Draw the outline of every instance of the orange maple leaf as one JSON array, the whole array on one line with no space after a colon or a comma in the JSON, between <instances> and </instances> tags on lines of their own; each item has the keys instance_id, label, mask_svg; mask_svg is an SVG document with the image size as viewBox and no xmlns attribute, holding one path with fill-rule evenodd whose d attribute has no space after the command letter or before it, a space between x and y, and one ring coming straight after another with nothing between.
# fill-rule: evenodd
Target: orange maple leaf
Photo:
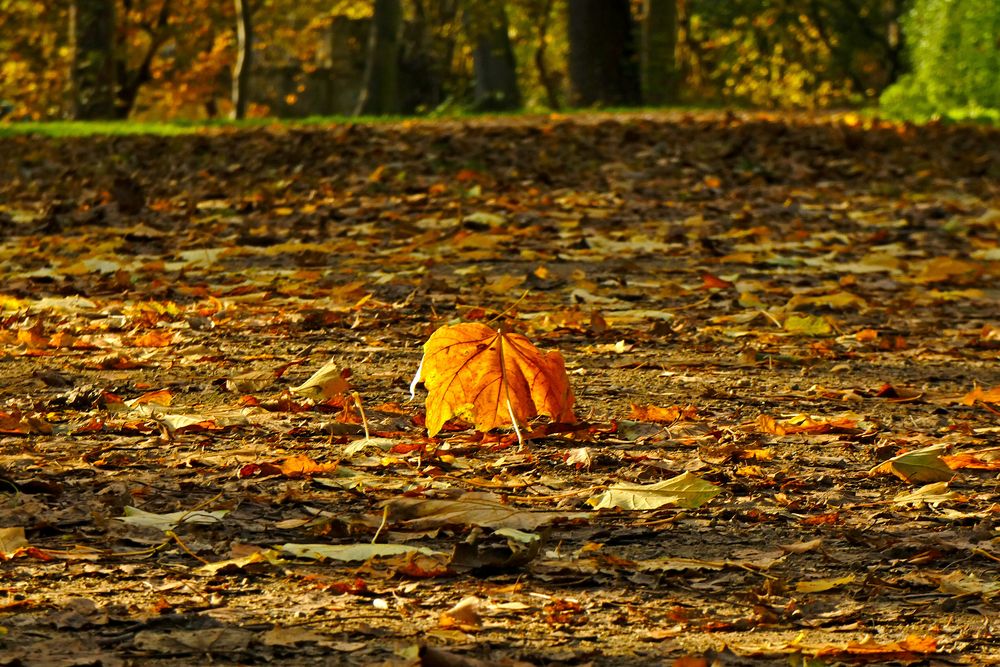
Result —
<instances>
[{"instance_id":1,"label":"orange maple leaf","mask_svg":"<svg viewBox=\"0 0 1000 667\"><path fill-rule=\"evenodd\" d=\"M484 431L503 426L513 426L520 440L520 426L533 417L545 414L557 422L574 422L573 395L568 381L562 356L557 352L542 353L523 335L499 332L479 322L439 327L424 344L424 355L413 384L423 381L428 393L426 404L426 424L429 436L435 436L449 418L458 417L471 423L477 430Z\"/></svg>"}]
</instances>

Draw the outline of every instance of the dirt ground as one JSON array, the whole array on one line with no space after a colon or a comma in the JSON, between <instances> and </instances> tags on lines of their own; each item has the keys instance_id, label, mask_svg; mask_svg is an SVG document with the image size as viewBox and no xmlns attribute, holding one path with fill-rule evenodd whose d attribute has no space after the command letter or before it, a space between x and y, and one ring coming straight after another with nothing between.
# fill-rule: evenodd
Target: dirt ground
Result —
<instances>
[{"instance_id":1,"label":"dirt ground","mask_svg":"<svg viewBox=\"0 0 1000 667\"><path fill-rule=\"evenodd\" d=\"M978 128L892 125L848 115L816 117L720 113L557 116L205 132L177 137L1 138L0 164L0 665L603 665L1000 664L1000 131ZM575 426L538 423L524 448L506 431L480 434L458 423L427 439L422 388L408 395L424 342L438 326L463 321L502 324L563 355L575 398ZM645 509L593 508L617 484L650 485L686 473L717 487L715 497ZM325 394L293 391L329 362L337 371Z\"/></svg>"}]
</instances>

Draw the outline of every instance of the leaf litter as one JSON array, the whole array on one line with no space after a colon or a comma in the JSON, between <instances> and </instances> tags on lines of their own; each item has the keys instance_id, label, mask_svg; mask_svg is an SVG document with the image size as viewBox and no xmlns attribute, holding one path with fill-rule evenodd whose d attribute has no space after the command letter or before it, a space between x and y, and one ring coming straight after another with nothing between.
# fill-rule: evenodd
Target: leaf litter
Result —
<instances>
[{"instance_id":1,"label":"leaf litter","mask_svg":"<svg viewBox=\"0 0 1000 667\"><path fill-rule=\"evenodd\" d=\"M996 664L997 469L999 213L1000 142L994 129L771 115L708 113L572 116L235 131L173 137L0 138L0 488L5 500L0 515L0 652L10 664L240 663L453 664L845 664L931 662ZM474 364L433 366L435 331L458 331ZM109 190L118 170L141 183L146 198L139 210L120 210ZM541 376L513 376L507 349L516 349ZM423 357L426 392L408 401L408 386ZM443 378L462 389L442 399L432 378Z\"/></svg>"}]
</instances>

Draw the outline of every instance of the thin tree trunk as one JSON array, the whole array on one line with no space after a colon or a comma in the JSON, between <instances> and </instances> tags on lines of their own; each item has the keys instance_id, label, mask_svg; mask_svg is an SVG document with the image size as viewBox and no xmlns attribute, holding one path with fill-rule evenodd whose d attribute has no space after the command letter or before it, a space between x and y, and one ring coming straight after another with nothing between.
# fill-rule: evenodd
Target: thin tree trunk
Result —
<instances>
[{"instance_id":1,"label":"thin tree trunk","mask_svg":"<svg viewBox=\"0 0 1000 667\"><path fill-rule=\"evenodd\" d=\"M374 11L367 49L367 57L362 90L355 112L358 115L362 114L381 115L398 113L400 109L399 63L402 25L402 13L401 0L375 0Z\"/></svg>"},{"instance_id":2,"label":"thin tree trunk","mask_svg":"<svg viewBox=\"0 0 1000 667\"><path fill-rule=\"evenodd\" d=\"M116 118L115 108L117 81L114 49L115 39L115 15L114 0L74 0L70 7L70 34L72 54L71 76L72 94L72 118L83 120Z\"/></svg>"},{"instance_id":3,"label":"thin tree trunk","mask_svg":"<svg viewBox=\"0 0 1000 667\"><path fill-rule=\"evenodd\" d=\"M231 119L243 119L246 115L249 81L252 64L253 30L251 8L248 0L235 0L237 39L237 57L232 76L232 104Z\"/></svg>"},{"instance_id":4,"label":"thin tree trunk","mask_svg":"<svg viewBox=\"0 0 1000 667\"><path fill-rule=\"evenodd\" d=\"M117 81L115 118L127 119L134 107L142 86L152 80L152 63L160 48L169 37L169 20L171 13L171 0L163 0L155 23L151 24L144 23L139 26L149 37L150 43L138 67L132 70L128 69L130 64L123 55L126 50L126 39L123 33L118 35L116 62ZM129 9L128 2L125 10Z\"/></svg>"},{"instance_id":5,"label":"thin tree trunk","mask_svg":"<svg viewBox=\"0 0 1000 667\"><path fill-rule=\"evenodd\" d=\"M654 105L664 105L677 103L679 80L676 61L676 51L678 31L678 16L676 0L644 0L641 38L640 65L643 103Z\"/></svg>"},{"instance_id":6,"label":"thin tree trunk","mask_svg":"<svg viewBox=\"0 0 1000 667\"><path fill-rule=\"evenodd\" d=\"M545 90L547 103L550 109L558 110L560 106L557 83L548 68L546 60L546 55L548 32L553 4L553 0L543 0L538 19L537 36L537 46L534 53L534 62L538 72L539 80Z\"/></svg>"}]
</instances>

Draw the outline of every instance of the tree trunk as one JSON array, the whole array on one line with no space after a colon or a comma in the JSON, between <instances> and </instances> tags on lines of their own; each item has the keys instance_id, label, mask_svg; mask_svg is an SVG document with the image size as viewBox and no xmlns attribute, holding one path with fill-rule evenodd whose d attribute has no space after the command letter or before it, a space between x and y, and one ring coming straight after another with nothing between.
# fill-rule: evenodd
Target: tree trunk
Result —
<instances>
[{"instance_id":1,"label":"tree trunk","mask_svg":"<svg viewBox=\"0 0 1000 667\"><path fill-rule=\"evenodd\" d=\"M473 106L475 110L484 111L511 110L521 107L521 96L517 80L515 59L509 36L507 16L502 2L498 0L490 0L486 2L468 3L463 14L463 20L470 42L474 44L473 55L475 81Z\"/></svg>"},{"instance_id":2,"label":"tree trunk","mask_svg":"<svg viewBox=\"0 0 1000 667\"><path fill-rule=\"evenodd\" d=\"M633 27L628 0L568 0L569 69L571 88L571 103L576 106L607 105L636 105L640 100L638 72L634 46Z\"/></svg>"},{"instance_id":3,"label":"tree trunk","mask_svg":"<svg viewBox=\"0 0 1000 667\"><path fill-rule=\"evenodd\" d=\"M677 103L679 80L675 54L678 32L677 0L644 0L641 38L640 65L643 103L653 105L663 105Z\"/></svg>"},{"instance_id":4,"label":"tree trunk","mask_svg":"<svg viewBox=\"0 0 1000 667\"><path fill-rule=\"evenodd\" d=\"M375 0L374 11L367 49L367 57L362 90L356 109L355 114L380 115L399 113L400 107L399 65L402 24L402 13L401 0Z\"/></svg>"},{"instance_id":5,"label":"tree trunk","mask_svg":"<svg viewBox=\"0 0 1000 667\"><path fill-rule=\"evenodd\" d=\"M534 52L534 60L540 82L545 90L547 103L550 109L557 110L561 107L559 100L559 87L548 67L546 59L546 52L548 40L548 32L554 0L543 0L537 19L537 45Z\"/></svg>"},{"instance_id":6,"label":"tree trunk","mask_svg":"<svg viewBox=\"0 0 1000 667\"><path fill-rule=\"evenodd\" d=\"M144 26L150 38L150 43L138 66L133 68L131 59L124 57L128 49L127 37L123 31L117 35L116 60L116 98L115 118L124 120L128 118L135 104L142 86L152 80L152 63L161 46L169 38L169 20L171 13L171 0L163 0L155 24Z\"/></svg>"},{"instance_id":7,"label":"tree trunk","mask_svg":"<svg viewBox=\"0 0 1000 667\"><path fill-rule=\"evenodd\" d=\"M70 34L72 54L71 76L72 96L72 117L78 120L111 119L116 117L116 67L114 50L115 38L115 0L74 0L70 7Z\"/></svg>"},{"instance_id":8,"label":"tree trunk","mask_svg":"<svg viewBox=\"0 0 1000 667\"><path fill-rule=\"evenodd\" d=\"M252 64L253 34L253 28L251 10L248 0L235 0L236 23L237 33L237 57L232 76L232 88L231 92L232 104L231 119L242 119L246 117L247 100L249 81Z\"/></svg>"}]
</instances>

